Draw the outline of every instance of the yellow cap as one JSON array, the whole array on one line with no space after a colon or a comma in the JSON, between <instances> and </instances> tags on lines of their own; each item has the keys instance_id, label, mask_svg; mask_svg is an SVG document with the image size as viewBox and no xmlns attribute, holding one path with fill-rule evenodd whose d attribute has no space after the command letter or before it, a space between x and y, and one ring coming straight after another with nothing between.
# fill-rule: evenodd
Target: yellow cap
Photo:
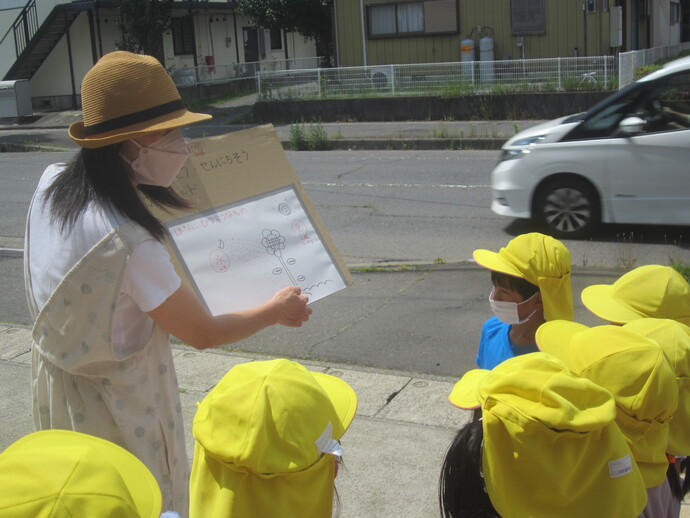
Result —
<instances>
[{"instance_id":1,"label":"yellow cap","mask_svg":"<svg viewBox=\"0 0 690 518\"><path fill-rule=\"evenodd\" d=\"M581 297L583 303L591 312L606 321L619 324L646 317L676 320L690 326L690 285L680 273L670 267L657 265L646 265L635 269L623 275L611 285L594 285L586 287L582 292Z\"/></svg>"},{"instance_id":2,"label":"yellow cap","mask_svg":"<svg viewBox=\"0 0 690 518\"><path fill-rule=\"evenodd\" d=\"M674 371L678 388L678 405L670 422L669 441L667 453L678 456L690 456L690 328L674 320L645 318L632 321L622 327L640 334L657 342L664 353L669 364Z\"/></svg>"},{"instance_id":3,"label":"yellow cap","mask_svg":"<svg viewBox=\"0 0 690 518\"><path fill-rule=\"evenodd\" d=\"M353 420L357 405L357 398L352 388L340 378L308 370L298 363L283 359L245 363L233 367L199 405L193 424L193 433L196 440L190 487L190 517L271 516L330 516L333 496L335 456L339 454L338 441Z\"/></svg>"},{"instance_id":4,"label":"yellow cap","mask_svg":"<svg viewBox=\"0 0 690 518\"><path fill-rule=\"evenodd\" d=\"M571 270L571 260L569 251L561 242L552 237L539 233L528 233L516 237L497 252L482 249L474 250L473 257L476 262L487 269L524 279L539 287L544 309L544 318L548 320L561 319L572 320L574 314L570 276Z\"/></svg>"},{"instance_id":5,"label":"yellow cap","mask_svg":"<svg viewBox=\"0 0 690 518\"><path fill-rule=\"evenodd\" d=\"M34 517L69 518L79 516L123 518L156 518L160 516L162 503L160 490L154 477L142 462L121 447L97 437L66 430L46 430L29 434L9 446L0 456L0 517Z\"/></svg>"},{"instance_id":6,"label":"yellow cap","mask_svg":"<svg viewBox=\"0 0 690 518\"><path fill-rule=\"evenodd\" d=\"M615 424L616 408L612 395L606 390L587 379L574 374L559 360L545 353L531 353L506 360L491 371L478 369L467 373L455 386L449 398L452 403L463 408L481 407L484 436L482 464L484 481L492 504L501 517L510 518L557 516L561 518L579 518L591 516L637 517L645 507L647 500L644 482L619 427Z\"/></svg>"},{"instance_id":7,"label":"yellow cap","mask_svg":"<svg viewBox=\"0 0 690 518\"><path fill-rule=\"evenodd\" d=\"M536 332L536 341L540 349L561 359L570 369L607 389L613 394L618 410L616 420L627 440L648 488L655 487L663 482L668 465L666 451L669 435L669 424L678 402L678 391L674 374L658 344L638 334L618 326L608 325L589 328L581 324L565 321L555 321L543 323Z\"/></svg>"}]
</instances>

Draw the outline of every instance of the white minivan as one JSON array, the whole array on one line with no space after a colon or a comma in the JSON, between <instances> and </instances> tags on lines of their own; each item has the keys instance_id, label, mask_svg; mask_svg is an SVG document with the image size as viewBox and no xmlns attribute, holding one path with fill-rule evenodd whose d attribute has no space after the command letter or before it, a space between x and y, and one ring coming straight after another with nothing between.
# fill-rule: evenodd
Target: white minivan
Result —
<instances>
[{"instance_id":1,"label":"white minivan","mask_svg":"<svg viewBox=\"0 0 690 518\"><path fill-rule=\"evenodd\" d=\"M560 237L581 237L588 234L599 222L690 225L690 56L669 63L606 99L585 113L564 117L532 127L515 135L503 145L500 161L492 172L493 210L497 214L517 218L532 218L541 224L547 232Z\"/></svg>"}]
</instances>

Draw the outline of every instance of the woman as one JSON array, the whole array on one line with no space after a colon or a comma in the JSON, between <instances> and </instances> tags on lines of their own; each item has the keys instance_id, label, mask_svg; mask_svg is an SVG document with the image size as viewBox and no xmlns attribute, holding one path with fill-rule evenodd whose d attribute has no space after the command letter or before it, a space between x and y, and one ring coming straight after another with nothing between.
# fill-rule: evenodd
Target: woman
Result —
<instances>
[{"instance_id":1,"label":"woman","mask_svg":"<svg viewBox=\"0 0 690 518\"><path fill-rule=\"evenodd\" d=\"M82 148L70 165L51 164L42 176L29 211L26 235L25 276L28 299L34 320L32 369L34 417L37 429L62 428L95 435L125 447L144 462L157 479L163 493L163 507L186 516L188 504L188 473L180 401L168 337L169 333L199 349L235 342L275 323L297 327L309 318L308 298L296 287L284 288L265 304L247 311L213 317L181 282L161 241L165 231L140 196L161 207L183 208L189 205L169 187L190 153L178 129L183 125L207 120L211 116L187 112L172 80L154 57L115 51L103 57L85 76L81 90L84 121L71 124L69 134Z\"/></svg>"}]
</instances>

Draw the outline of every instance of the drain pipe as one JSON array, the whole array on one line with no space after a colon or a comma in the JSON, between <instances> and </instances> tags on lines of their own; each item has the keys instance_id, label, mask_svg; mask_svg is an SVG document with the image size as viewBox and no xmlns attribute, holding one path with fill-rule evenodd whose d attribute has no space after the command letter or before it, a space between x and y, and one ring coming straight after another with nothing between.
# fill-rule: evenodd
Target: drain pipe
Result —
<instances>
[{"instance_id":1,"label":"drain pipe","mask_svg":"<svg viewBox=\"0 0 690 518\"><path fill-rule=\"evenodd\" d=\"M362 35L363 61L363 67L368 65L367 61L366 32L365 20L364 11L364 0L360 0L360 12Z\"/></svg>"}]
</instances>

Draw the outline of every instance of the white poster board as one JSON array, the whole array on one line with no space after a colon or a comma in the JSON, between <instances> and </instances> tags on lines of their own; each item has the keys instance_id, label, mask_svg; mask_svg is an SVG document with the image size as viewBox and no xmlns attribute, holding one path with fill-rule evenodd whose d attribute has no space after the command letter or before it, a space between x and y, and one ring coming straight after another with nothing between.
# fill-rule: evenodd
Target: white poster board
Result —
<instances>
[{"instance_id":1,"label":"white poster board","mask_svg":"<svg viewBox=\"0 0 690 518\"><path fill-rule=\"evenodd\" d=\"M347 286L346 279L339 271L310 218L294 186L290 186L250 199L240 201L167 223L171 240L196 291L213 315L254 307L266 301L278 290L289 285L299 286L312 303Z\"/></svg>"},{"instance_id":2,"label":"white poster board","mask_svg":"<svg viewBox=\"0 0 690 518\"><path fill-rule=\"evenodd\" d=\"M168 246L176 268L184 283L194 290L212 314L216 315L251 308L266 302L281 288L296 284L314 302L352 284L352 278L294 171L271 125L267 125L221 136L197 140L190 144L192 155L179 174L173 186L176 191L195 205L193 210L168 212L152 206L152 210L169 231Z\"/></svg>"}]
</instances>

